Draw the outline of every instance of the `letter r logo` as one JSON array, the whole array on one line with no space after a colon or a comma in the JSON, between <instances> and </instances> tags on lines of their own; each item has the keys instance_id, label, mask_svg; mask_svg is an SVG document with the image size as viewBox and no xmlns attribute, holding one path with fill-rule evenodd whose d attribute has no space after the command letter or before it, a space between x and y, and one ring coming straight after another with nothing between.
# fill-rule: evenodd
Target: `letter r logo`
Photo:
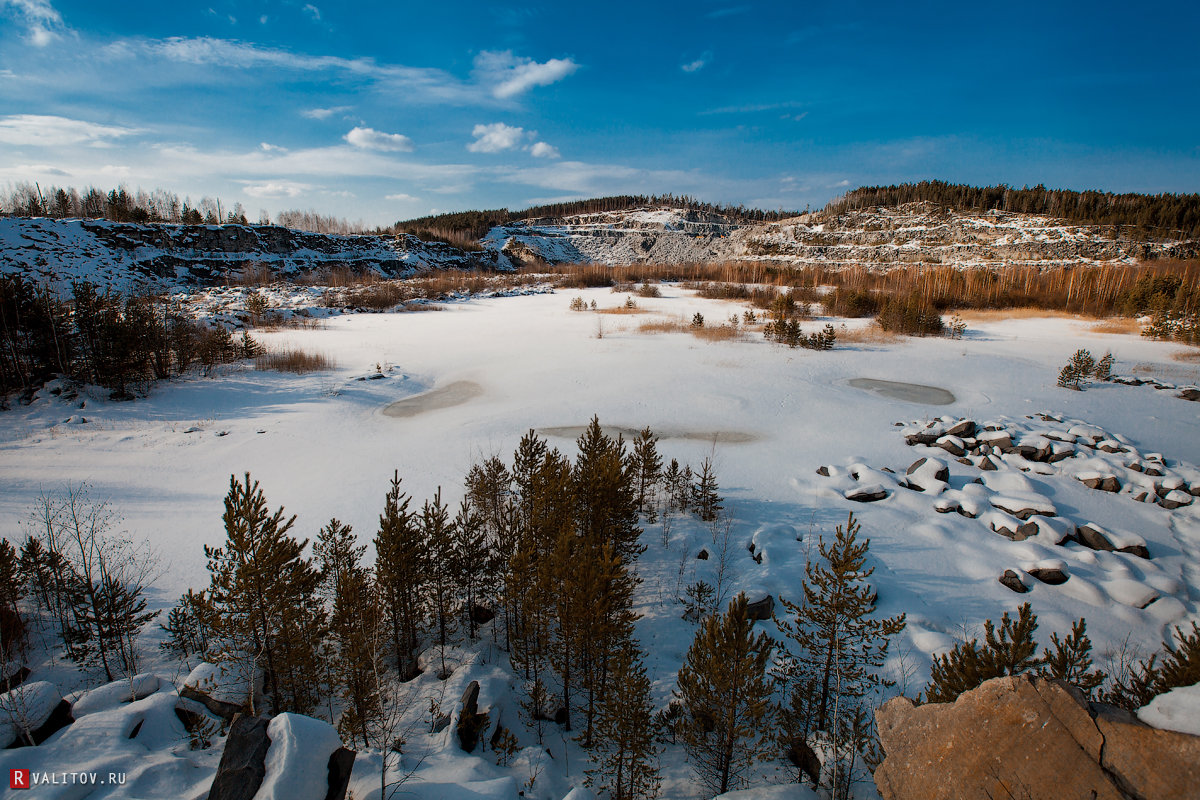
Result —
<instances>
[{"instance_id":1,"label":"letter r logo","mask_svg":"<svg viewBox=\"0 0 1200 800\"><path fill-rule=\"evenodd\" d=\"M28 769L10 769L10 789L30 789L30 774Z\"/></svg>"}]
</instances>

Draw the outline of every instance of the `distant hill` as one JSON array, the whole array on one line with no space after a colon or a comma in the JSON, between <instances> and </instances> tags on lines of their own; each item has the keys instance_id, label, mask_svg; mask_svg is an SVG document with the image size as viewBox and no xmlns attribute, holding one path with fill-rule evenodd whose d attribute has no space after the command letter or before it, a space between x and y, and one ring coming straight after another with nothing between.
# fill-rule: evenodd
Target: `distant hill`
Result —
<instances>
[{"instance_id":1,"label":"distant hill","mask_svg":"<svg viewBox=\"0 0 1200 800\"><path fill-rule=\"evenodd\" d=\"M926 202L959 211L978 211L997 210L1016 213L1042 215L1084 224L1119 227L1122 234L1157 239L1200 239L1200 194L1148 194L1048 189L1044 186L1016 188L1005 185L979 187L934 180L896 185L860 187L829 203L824 211L831 213L875 207L894 207L909 203Z\"/></svg>"}]
</instances>

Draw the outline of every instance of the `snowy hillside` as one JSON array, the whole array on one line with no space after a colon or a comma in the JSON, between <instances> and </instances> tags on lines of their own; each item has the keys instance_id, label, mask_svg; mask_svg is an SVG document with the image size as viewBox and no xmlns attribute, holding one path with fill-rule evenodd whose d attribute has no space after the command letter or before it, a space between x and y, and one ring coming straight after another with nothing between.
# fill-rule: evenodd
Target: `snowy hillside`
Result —
<instances>
[{"instance_id":1,"label":"snowy hillside","mask_svg":"<svg viewBox=\"0 0 1200 800\"><path fill-rule=\"evenodd\" d=\"M1197 242L1139 242L1115 238L1110 230L1067 223L1042 216L1001 212L971 213L948 211L921 202L894 208L875 208L836 214L816 213L772 223L739 224L718 215L664 208L578 215L552 220L527 220L492 229L483 243L519 262L577 263L587 261L606 264L704 262L730 260L763 260L803 266L842 267L860 265L882 269L907 264L993 267L1019 265L1050 267L1132 261L1140 259L1195 257L1200 248Z\"/></svg>"},{"instance_id":2,"label":"snowy hillside","mask_svg":"<svg viewBox=\"0 0 1200 800\"><path fill-rule=\"evenodd\" d=\"M349 236L316 234L273 226L212 225L144 225L91 220L0 217L0 271L65 286L78 279L122 288L144 286L162 289L226 283L248 270L268 269L280 277L294 279L336 267L397 278L431 268L506 267L506 260L491 253L473 254L438 242L424 242L410 235L382 236Z\"/></svg>"}]
</instances>

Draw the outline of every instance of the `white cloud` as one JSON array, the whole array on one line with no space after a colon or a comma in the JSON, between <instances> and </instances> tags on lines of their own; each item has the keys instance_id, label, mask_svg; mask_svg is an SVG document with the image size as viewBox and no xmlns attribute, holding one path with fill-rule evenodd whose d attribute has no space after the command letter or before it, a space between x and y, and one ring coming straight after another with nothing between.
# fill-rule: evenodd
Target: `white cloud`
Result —
<instances>
[{"instance_id":1,"label":"white cloud","mask_svg":"<svg viewBox=\"0 0 1200 800\"><path fill-rule=\"evenodd\" d=\"M30 175L37 174L43 174L57 176L68 176L72 174L65 170L50 165L42 164L27 164L23 165L15 165L14 170Z\"/></svg>"},{"instance_id":2,"label":"white cloud","mask_svg":"<svg viewBox=\"0 0 1200 800\"><path fill-rule=\"evenodd\" d=\"M303 11L307 12L311 17L313 21L318 22L321 20L321 14L319 9L315 5L307 4L303 7Z\"/></svg>"},{"instance_id":3,"label":"white cloud","mask_svg":"<svg viewBox=\"0 0 1200 800\"><path fill-rule=\"evenodd\" d=\"M538 141L529 149L532 156L540 158L559 158L561 155L557 148L543 141Z\"/></svg>"},{"instance_id":4,"label":"white cloud","mask_svg":"<svg viewBox=\"0 0 1200 800\"><path fill-rule=\"evenodd\" d=\"M579 68L571 59L554 59L540 63L507 51L498 53L485 51L475 58L471 80L464 80L442 69L378 63L374 59L305 54L235 40L212 37L171 37L163 39L123 39L109 43L101 52L111 59L149 58L226 70L269 69L315 72L341 72L350 78L374 83L379 90L390 93L403 93L407 101L448 103L462 105L495 105L497 100L507 100L538 86L553 84Z\"/></svg>"},{"instance_id":5,"label":"white cloud","mask_svg":"<svg viewBox=\"0 0 1200 800\"><path fill-rule=\"evenodd\" d=\"M265 152L286 152L287 148L271 144L263 141L258 147Z\"/></svg>"},{"instance_id":6,"label":"white cloud","mask_svg":"<svg viewBox=\"0 0 1200 800\"><path fill-rule=\"evenodd\" d=\"M706 51L698 58L690 62L681 65L681 70L688 73L696 72L705 67L712 59L712 52Z\"/></svg>"},{"instance_id":7,"label":"white cloud","mask_svg":"<svg viewBox=\"0 0 1200 800\"><path fill-rule=\"evenodd\" d=\"M343 137L345 141L354 146L365 149L387 152L410 152L414 149L412 141L408 136L377 131L368 127L355 127Z\"/></svg>"},{"instance_id":8,"label":"white cloud","mask_svg":"<svg viewBox=\"0 0 1200 800\"><path fill-rule=\"evenodd\" d=\"M327 119L333 115L343 113L352 109L352 106L337 106L335 107L306 109L300 112L301 116L312 119L319 120Z\"/></svg>"},{"instance_id":9,"label":"white cloud","mask_svg":"<svg viewBox=\"0 0 1200 800\"><path fill-rule=\"evenodd\" d=\"M260 16L259 20L260 24L264 24L263 25L267 24L268 20L268 16L264 14L264 15Z\"/></svg>"},{"instance_id":10,"label":"white cloud","mask_svg":"<svg viewBox=\"0 0 1200 800\"><path fill-rule=\"evenodd\" d=\"M419 199L409 194L401 193L392 194L386 195L384 199L391 201L412 202L416 201Z\"/></svg>"},{"instance_id":11,"label":"white cloud","mask_svg":"<svg viewBox=\"0 0 1200 800\"><path fill-rule=\"evenodd\" d=\"M482 124L475 125L472 131L475 141L466 145L469 151L479 153L495 153L516 148L522 142L526 135L523 128L511 126L499 122L486 125Z\"/></svg>"},{"instance_id":12,"label":"white cloud","mask_svg":"<svg viewBox=\"0 0 1200 800\"><path fill-rule=\"evenodd\" d=\"M102 175L121 178L127 178L132 172L131 166L126 165L110 165L103 165L99 170Z\"/></svg>"},{"instance_id":13,"label":"white cloud","mask_svg":"<svg viewBox=\"0 0 1200 800\"><path fill-rule=\"evenodd\" d=\"M541 64L528 58L515 56L511 51L484 51L475 56L473 73L478 80L491 87L491 94L498 99L507 99L523 93L536 86L550 85L568 76L577 70L580 66L571 59L552 59Z\"/></svg>"},{"instance_id":14,"label":"white cloud","mask_svg":"<svg viewBox=\"0 0 1200 800\"><path fill-rule=\"evenodd\" d=\"M25 114L0 117L0 143L33 146L55 146L83 144L99 147L108 146L112 140L141 133L136 129L95 123L58 116Z\"/></svg>"},{"instance_id":15,"label":"white cloud","mask_svg":"<svg viewBox=\"0 0 1200 800\"><path fill-rule=\"evenodd\" d=\"M60 13L54 9L49 0L0 0L0 8L10 8L24 21L29 42L38 47L44 47L60 37L63 32L69 30L64 24Z\"/></svg>"},{"instance_id":16,"label":"white cloud","mask_svg":"<svg viewBox=\"0 0 1200 800\"><path fill-rule=\"evenodd\" d=\"M286 180L277 180L260 183L242 182L246 184L242 192L248 196L260 199L294 198L312 190L312 185Z\"/></svg>"}]
</instances>

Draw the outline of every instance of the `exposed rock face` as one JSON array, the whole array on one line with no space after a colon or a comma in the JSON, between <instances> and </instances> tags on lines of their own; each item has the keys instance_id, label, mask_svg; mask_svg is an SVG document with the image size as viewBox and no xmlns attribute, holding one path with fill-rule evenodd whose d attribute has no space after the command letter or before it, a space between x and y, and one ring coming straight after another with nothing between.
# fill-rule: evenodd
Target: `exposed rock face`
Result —
<instances>
[{"instance_id":1,"label":"exposed rock face","mask_svg":"<svg viewBox=\"0 0 1200 800\"><path fill-rule=\"evenodd\" d=\"M875 783L884 800L976 800L980 798L1028 798L1032 800L1117 800L1194 797L1200 782L1200 737L1149 727L1132 715L1112 707L1088 703L1079 691L1062 682L1022 676L993 679L951 703L916 706L907 698L895 698L875 713L879 734L886 757L875 772Z\"/></svg>"},{"instance_id":2,"label":"exposed rock face","mask_svg":"<svg viewBox=\"0 0 1200 800\"><path fill-rule=\"evenodd\" d=\"M270 742L268 735L269 719L238 714L233 719L222 756L207 800L252 800L263 782L265 775L265 761Z\"/></svg>"},{"instance_id":3,"label":"exposed rock face","mask_svg":"<svg viewBox=\"0 0 1200 800\"><path fill-rule=\"evenodd\" d=\"M998 267L1016 264L1049 267L1141 259L1194 257L1200 248L1195 242L1138 242L1112 237L1110 229L1069 223L1043 216L991 211L985 213L955 212L920 202L892 208L869 208L803 215L775 222L743 224L718 214L667 208L645 208L518 221L492 229L482 243L522 263L674 263L725 260L758 260L831 267L864 266L882 270L911 264Z\"/></svg>"},{"instance_id":4,"label":"exposed rock face","mask_svg":"<svg viewBox=\"0 0 1200 800\"><path fill-rule=\"evenodd\" d=\"M80 279L124 289L136 286L171 287L224 284L246 271L265 270L281 279L292 279L324 269L335 268L390 277L402 277L428 268L461 268L508 269L511 265L505 255L495 251L467 252L441 242L426 242L410 235L324 235L275 226L138 224L72 219L68 220L0 218L0 272L21 273L38 282L46 281L65 287Z\"/></svg>"},{"instance_id":5,"label":"exposed rock face","mask_svg":"<svg viewBox=\"0 0 1200 800\"><path fill-rule=\"evenodd\" d=\"M461 702L461 709L458 720L457 731L461 748L468 753L473 752L478 745L481 734L488 725L489 717L487 713L479 713L478 706L478 699L480 691L480 685L478 681L472 681L465 690Z\"/></svg>"}]
</instances>

